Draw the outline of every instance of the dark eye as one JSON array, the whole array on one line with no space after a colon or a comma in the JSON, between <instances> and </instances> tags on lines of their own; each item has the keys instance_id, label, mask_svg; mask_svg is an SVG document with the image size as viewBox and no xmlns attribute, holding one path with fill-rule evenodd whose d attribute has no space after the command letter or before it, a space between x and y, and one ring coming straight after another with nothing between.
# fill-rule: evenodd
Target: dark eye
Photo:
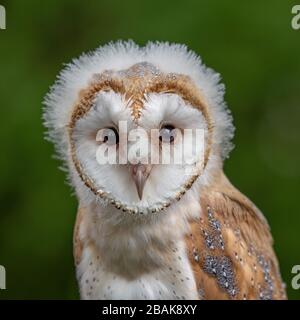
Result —
<instances>
[{"instance_id":1,"label":"dark eye","mask_svg":"<svg viewBox=\"0 0 300 320\"><path fill-rule=\"evenodd\" d=\"M119 138L118 131L114 128L103 128L105 129L101 129L97 132L96 141L110 145L115 145L119 143Z\"/></svg>"},{"instance_id":2,"label":"dark eye","mask_svg":"<svg viewBox=\"0 0 300 320\"><path fill-rule=\"evenodd\" d=\"M175 135L175 130L174 132L175 127L171 125L165 125L161 127L159 134L159 138L161 142L166 143L172 143L174 141Z\"/></svg>"}]
</instances>

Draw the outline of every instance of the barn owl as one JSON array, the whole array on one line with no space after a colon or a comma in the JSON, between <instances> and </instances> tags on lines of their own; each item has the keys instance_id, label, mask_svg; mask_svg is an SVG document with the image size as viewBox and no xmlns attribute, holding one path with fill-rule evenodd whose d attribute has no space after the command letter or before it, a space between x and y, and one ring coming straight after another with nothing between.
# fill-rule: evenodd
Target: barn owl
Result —
<instances>
[{"instance_id":1,"label":"barn owl","mask_svg":"<svg viewBox=\"0 0 300 320\"><path fill-rule=\"evenodd\" d=\"M234 129L231 116L223 99L224 87L218 74L204 65L199 57L183 45L164 43L149 43L144 47L139 47L133 41L111 43L74 60L61 73L45 99L44 118L49 136L66 166L70 183L74 188L79 204L74 233L74 258L81 299L286 299L285 288L281 280L277 259L272 247L272 239L267 222L257 207L231 184L223 172L223 162L231 150ZM155 133L150 142L155 148L146 148L147 143L140 137L140 147L147 152L128 152L138 142L132 138L139 129L143 131L146 138ZM188 130L200 131L202 135L196 144L181 144ZM122 162L99 161L98 150L118 154L115 160L127 155ZM188 161L174 162L174 156L178 149ZM165 149L170 162L162 163L160 154ZM148 160L154 154L159 160L154 163Z\"/></svg>"}]
</instances>

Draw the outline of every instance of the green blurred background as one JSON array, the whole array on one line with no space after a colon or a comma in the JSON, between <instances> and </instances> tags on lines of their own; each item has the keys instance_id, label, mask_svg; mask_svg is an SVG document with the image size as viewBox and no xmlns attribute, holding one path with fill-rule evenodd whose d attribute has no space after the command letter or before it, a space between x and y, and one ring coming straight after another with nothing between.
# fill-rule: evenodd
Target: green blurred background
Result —
<instances>
[{"instance_id":1,"label":"green blurred background","mask_svg":"<svg viewBox=\"0 0 300 320\"><path fill-rule=\"evenodd\" d=\"M300 217L299 213L300 147L300 32L291 28L291 8L297 1L158 1L101 1L53 0L49 1L21 0L0 1L7 9L7 30L0 30L0 144L1 148L0 167L1 188L0 235L0 264L5 266L7 271L7 290L0 290L0 298L50 298L65 299L78 298L72 255L72 233L77 203L65 181L65 174L58 169L59 161L53 159L53 146L43 139L44 131L41 118L43 98L64 63L83 52L93 49L112 40L131 38L143 46L148 40L162 40L184 43L201 55L206 64L221 73L227 88L226 99L233 113L236 129L235 148L225 166L225 171L233 183L256 203L266 216L271 226L282 274L287 286L289 298L300 299L300 292L291 288L292 266L300 263Z\"/></svg>"}]
</instances>

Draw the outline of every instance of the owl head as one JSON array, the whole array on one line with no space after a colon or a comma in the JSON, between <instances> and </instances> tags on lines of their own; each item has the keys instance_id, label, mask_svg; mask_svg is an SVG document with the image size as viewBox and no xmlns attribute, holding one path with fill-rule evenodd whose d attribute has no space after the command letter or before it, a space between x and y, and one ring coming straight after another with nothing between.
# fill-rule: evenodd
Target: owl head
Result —
<instances>
[{"instance_id":1,"label":"owl head","mask_svg":"<svg viewBox=\"0 0 300 320\"><path fill-rule=\"evenodd\" d=\"M109 44L72 61L61 73L45 99L44 118L50 139L55 143L59 155L66 164L70 180L81 202L85 204L92 202L99 203L104 206L113 206L117 209L132 214L157 214L177 202L192 188L198 187L208 182L213 171L221 168L224 159L230 151L233 132L232 120L223 100L224 86L219 83L219 75L203 65L199 57L182 45L163 43L149 43L143 48L130 41Z\"/></svg>"}]
</instances>

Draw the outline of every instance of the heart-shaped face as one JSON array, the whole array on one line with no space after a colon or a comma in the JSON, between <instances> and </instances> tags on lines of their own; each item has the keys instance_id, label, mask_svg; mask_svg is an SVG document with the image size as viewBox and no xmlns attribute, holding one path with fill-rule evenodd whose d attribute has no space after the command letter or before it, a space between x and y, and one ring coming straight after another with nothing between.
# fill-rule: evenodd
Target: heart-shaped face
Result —
<instances>
[{"instance_id":1,"label":"heart-shaped face","mask_svg":"<svg viewBox=\"0 0 300 320\"><path fill-rule=\"evenodd\" d=\"M203 171L209 152L209 129L211 125L208 121L204 103L188 77L174 74L164 74L152 65L147 63L141 63L133 66L127 70L116 72L106 72L101 75L96 75L88 88L82 94L81 100L73 111L70 134L70 142L72 153L72 160L79 175L84 182L96 195L108 200L120 210L136 213L155 213L165 209L175 200L179 201L181 197Z\"/></svg>"}]
</instances>

